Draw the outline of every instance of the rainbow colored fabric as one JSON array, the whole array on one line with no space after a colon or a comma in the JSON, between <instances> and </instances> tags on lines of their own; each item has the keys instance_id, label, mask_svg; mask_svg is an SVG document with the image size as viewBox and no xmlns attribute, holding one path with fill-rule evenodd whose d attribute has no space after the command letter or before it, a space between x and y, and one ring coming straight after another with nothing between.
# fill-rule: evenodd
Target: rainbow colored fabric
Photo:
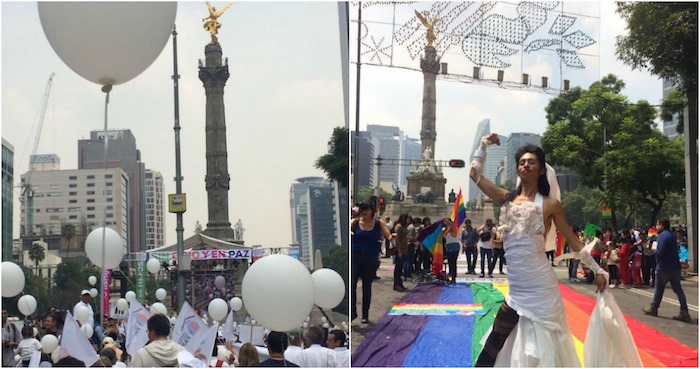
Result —
<instances>
[{"instance_id":1,"label":"rainbow colored fabric","mask_svg":"<svg viewBox=\"0 0 700 369\"><path fill-rule=\"evenodd\" d=\"M432 269L434 274L437 275L442 273L442 267L444 254L443 249L443 234L442 230L443 226L443 219L434 223L421 231L417 239L433 256L433 260Z\"/></svg>"},{"instance_id":2,"label":"rainbow colored fabric","mask_svg":"<svg viewBox=\"0 0 700 369\"><path fill-rule=\"evenodd\" d=\"M463 200L462 192L461 187L458 194L456 199L452 213L450 218L455 224L458 228L463 223L466 218L466 209Z\"/></svg>"},{"instance_id":3,"label":"rainbow colored fabric","mask_svg":"<svg viewBox=\"0 0 700 369\"><path fill-rule=\"evenodd\" d=\"M654 228L649 228L647 236L649 238L654 238L658 237L658 234L656 229Z\"/></svg>"},{"instance_id":4,"label":"rainbow colored fabric","mask_svg":"<svg viewBox=\"0 0 700 369\"><path fill-rule=\"evenodd\" d=\"M508 283L459 282L451 285L441 285L430 283L417 284L395 307L395 312L413 305L425 312L432 308L436 314L388 314L378 321L359 347L352 354L352 367L472 367L481 350L480 342L493 323L494 316L508 291ZM689 347L645 324L630 317L625 317L644 367L698 367L698 347ZM583 365L583 344L591 315L596 303L594 298L577 292L563 284L559 284L567 318L579 358ZM481 305L483 313L465 314L459 308L450 314L445 314L450 307L459 306L475 307Z\"/></svg>"}]
</instances>

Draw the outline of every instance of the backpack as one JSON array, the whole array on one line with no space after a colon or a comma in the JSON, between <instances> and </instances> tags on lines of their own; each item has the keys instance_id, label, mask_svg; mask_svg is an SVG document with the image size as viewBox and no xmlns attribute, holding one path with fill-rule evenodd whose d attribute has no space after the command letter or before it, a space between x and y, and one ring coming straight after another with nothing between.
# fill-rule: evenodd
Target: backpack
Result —
<instances>
[{"instance_id":1,"label":"backpack","mask_svg":"<svg viewBox=\"0 0 700 369\"><path fill-rule=\"evenodd\" d=\"M479 237L482 242L486 242L490 240L492 235L490 231L483 231L480 235L479 233Z\"/></svg>"}]
</instances>

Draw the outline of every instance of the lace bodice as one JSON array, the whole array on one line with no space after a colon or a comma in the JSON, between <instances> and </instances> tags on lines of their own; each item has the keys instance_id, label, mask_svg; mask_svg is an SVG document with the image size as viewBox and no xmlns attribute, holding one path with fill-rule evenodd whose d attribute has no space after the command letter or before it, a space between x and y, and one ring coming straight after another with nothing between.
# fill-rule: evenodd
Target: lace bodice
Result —
<instances>
[{"instance_id":1,"label":"lace bodice","mask_svg":"<svg viewBox=\"0 0 700 369\"><path fill-rule=\"evenodd\" d=\"M543 235L545 230L544 226L542 209L534 202L528 202L517 204L509 202L505 204L501 207L501 213L503 217L501 221L502 225L499 229L510 237L520 237L528 235Z\"/></svg>"}]
</instances>

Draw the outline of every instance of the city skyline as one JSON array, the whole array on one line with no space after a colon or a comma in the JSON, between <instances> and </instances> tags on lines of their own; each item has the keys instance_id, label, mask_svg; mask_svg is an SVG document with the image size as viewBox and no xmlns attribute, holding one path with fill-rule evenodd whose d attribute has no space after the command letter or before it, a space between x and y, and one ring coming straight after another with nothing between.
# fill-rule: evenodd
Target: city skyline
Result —
<instances>
[{"instance_id":1,"label":"city skyline","mask_svg":"<svg viewBox=\"0 0 700 369\"><path fill-rule=\"evenodd\" d=\"M229 220L233 225L241 218L245 231L244 239L247 246L284 247L292 242L287 209L289 187L297 177L326 175L313 165L317 158L327 153L333 128L345 125L338 12L338 3L262 3L242 2L233 4L219 20L222 25L218 37L231 74L225 89L228 157L231 188L229 195ZM58 154L63 169L77 169L77 141L90 137L90 131L104 129L104 95L99 86L80 77L63 63L48 43L39 20L36 3L2 2L2 137L15 147L15 185L27 169L35 132L30 127L35 124L49 74L55 74L37 154ZM110 94L108 130L131 129L146 167L162 174L165 194L175 193L175 155L173 105L173 47L170 39L155 62L140 75L122 85L116 85ZM187 194L188 210L183 217L185 239L193 233L196 221L205 226L208 220L205 184L205 91L198 77L198 60L204 59L204 47L212 38L201 26L209 11L203 3L179 3L176 17L178 57L183 192ZM176 214L166 213L165 244L176 243ZM19 188L15 188L14 236L19 237ZM214 6L220 7L225 3L215 2Z\"/></svg>"},{"instance_id":2,"label":"city skyline","mask_svg":"<svg viewBox=\"0 0 700 369\"><path fill-rule=\"evenodd\" d=\"M558 86L559 73L554 66L542 61L531 69L522 70L531 74L532 88L521 88L512 83L500 86L487 81L467 83L457 82L438 75L436 86L436 137L435 160L465 159L468 168L477 123L485 119L490 119L491 131L507 137L513 132L527 132L542 135L547 125L544 110L550 99L556 97L557 89L536 90L534 85L539 85L540 74L549 76L550 86ZM375 58L374 65L361 65L360 113L359 130L366 130L368 124L379 124L398 127L411 137L420 137L423 79L418 58L408 63L400 58L401 54L397 50L391 61L398 67L378 66ZM599 10L591 6L583 12L598 22L598 27L588 25L596 42L594 51L598 53L599 62L593 66L588 74L564 69L564 79L571 73L570 88L580 85L584 89L607 74L612 73L625 82L626 86L621 92L632 102L646 100L653 105L659 105L662 99L662 81L646 71L635 71L618 60L615 54L615 36L625 33L626 24L615 12L615 4L610 2L599 2ZM469 180L467 169L444 168L443 172L446 179L446 194L450 189L467 191ZM372 4L362 11L363 22L376 14L376 19L391 19L392 6ZM454 56L459 49L450 49L444 56L444 62L449 62L448 72L471 74L471 68L457 63L463 60ZM351 71L356 69L357 41L357 23L351 21L350 36ZM422 3L409 4L397 4L396 8L412 14L414 8L419 10L430 8ZM496 80L496 68L481 68L482 78ZM504 81L518 81L520 76L506 68ZM357 6L350 5L350 20L357 20ZM422 26L410 40L425 36L426 29ZM356 73L350 73L350 86L356 86ZM369 56L376 55L371 52L363 55L363 62L369 62ZM350 110L350 121L355 123L355 108ZM351 106L356 104L356 94L350 94ZM405 19L397 19L396 23L400 26ZM370 50L364 43L362 52ZM581 4L565 2L567 6ZM377 23L387 28L391 24ZM363 42L372 46L371 39ZM385 38L385 44L392 42Z\"/></svg>"}]
</instances>

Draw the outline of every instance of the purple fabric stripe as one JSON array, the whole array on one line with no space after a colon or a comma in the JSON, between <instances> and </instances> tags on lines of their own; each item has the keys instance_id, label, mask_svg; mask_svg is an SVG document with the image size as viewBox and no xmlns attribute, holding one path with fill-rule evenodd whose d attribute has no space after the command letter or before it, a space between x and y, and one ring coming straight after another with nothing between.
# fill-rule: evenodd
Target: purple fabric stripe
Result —
<instances>
[{"instance_id":1,"label":"purple fabric stripe","mask_svg":"<svg viewBox=\"0 0 700 369\"><path fill-rule=\"evenodd\" d=\"M351 362L353 367L401 367L416 338L430 317L426 316L399 316L385 315L375 325L362 343L353 353ZM437 303L442 291L442 286L430 283L422 283L417 285L401 299L399 303Z\"/></svg>"}]
</instances>

